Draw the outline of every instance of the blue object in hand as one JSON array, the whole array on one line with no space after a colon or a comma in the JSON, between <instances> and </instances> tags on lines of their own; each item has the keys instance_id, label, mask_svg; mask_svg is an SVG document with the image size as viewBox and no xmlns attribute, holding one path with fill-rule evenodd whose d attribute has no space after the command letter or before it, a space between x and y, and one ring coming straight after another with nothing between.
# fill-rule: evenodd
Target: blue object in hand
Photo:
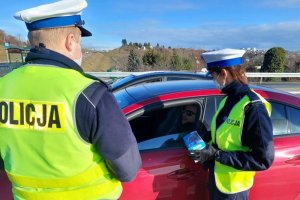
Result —
<instances>
[{"instance_id":1,"label":"blue object in hand","mask_svg":"<svg viewBox=\"0 0 300 200\"><path fill-rule=\"evenodd\" d=\"M198 131L194 131L192 132L191 132L187 134L183 137L183 140L186 146L189 151L196 150L200 150L205 148L206 146L206 144L202 139L197 132Z\"/></svg>"}]
</instances>

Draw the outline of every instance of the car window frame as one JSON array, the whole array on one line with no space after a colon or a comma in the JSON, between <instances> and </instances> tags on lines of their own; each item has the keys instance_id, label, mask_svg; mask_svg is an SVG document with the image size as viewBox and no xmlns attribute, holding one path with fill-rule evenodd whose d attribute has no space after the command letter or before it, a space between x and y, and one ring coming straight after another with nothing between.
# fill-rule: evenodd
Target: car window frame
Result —
<instances>
[{"instance_id":1,"label":"car window frame","mask_svg":"<svg viewBox=\"0 0 300 200\"><path fill-rule=\"evenodd\" d=\"M217 102L216 98L220 98L220 95L214 95L212 96L201 96L190 98L185 99L173 100L161 102L156 102L145 106L128 114L127 115L127 119L130 121L139 117L147 113L147 112L151 112L156 110L159 109L165 109L169 108L182 106L192 104L197 104L201 107L199 103L200 102L204 100L205 104L204 108L201 108L202 110L198 117L198 121L202 123L203 123L204 115L203 113L206 111L207 98L210 97L214 97L216 104ZM144 149L140 150L141 152L156 151L167 150L177 148L183 148L184 146L183 145L179 147L177 146L173 148L172 147L160 148L148 149ZM148 140L152 140L156 138L154 137L155 138L151 138ZM218 107L214 108L217 109L217 108ZM164 137L166 136L161 136ZM138 144L140 143L139 141Z\"/></svg>"},{"instance_id":2,"label":"car window frame","mask_svg":"<svg viewBox=\"0 0 300 200\"><path fill-rule=\"evenodd\" d=\"M288 124L287 125L286 132L287 132L286 134L282 134L274 135L274 134L273 132L273 137L276 138L287 137L291 137L296 135L300 135L300 131L299 133L288 133L289 124L289 120L287 111L287 107L293 108L299 110L300 113L300 107L280 101L278 101L274 99L270 99L266 98L266 99L271 105L272 107L272 103L275 103L280 104L284 106L285 116ZM272 125L273 127L273 124Z\"/></svg>"}]
</instances>

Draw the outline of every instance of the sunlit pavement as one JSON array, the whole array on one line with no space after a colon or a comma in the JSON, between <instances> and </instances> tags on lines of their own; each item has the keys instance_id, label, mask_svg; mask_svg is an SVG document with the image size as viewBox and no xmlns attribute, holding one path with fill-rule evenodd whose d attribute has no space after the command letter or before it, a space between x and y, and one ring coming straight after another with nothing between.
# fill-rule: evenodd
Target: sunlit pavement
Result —
<instances>
[{"instance_id":1,"label":"sunlit pavement","mask_svg":"<svg viewBox=\"0 0 300 200\"><path fill-rule=\"evenodd\" d=\"M300 82L290 82L288 83L284 82L282 83L265 83L259 84L255 83L258 85L260 85L273 88L285 91L293 94L300 95Z\"/></svg>"}]
</instances>

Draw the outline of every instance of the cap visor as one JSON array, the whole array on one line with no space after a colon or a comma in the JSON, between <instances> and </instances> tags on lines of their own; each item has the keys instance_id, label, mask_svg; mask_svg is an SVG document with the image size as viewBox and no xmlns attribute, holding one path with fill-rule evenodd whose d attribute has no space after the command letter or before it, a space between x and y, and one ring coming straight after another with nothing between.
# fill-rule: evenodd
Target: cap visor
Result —
<instances>
[{"instance_id":1,"label":"cap visor","mask_svg":"<svg viewBox=\"0 0 300 200\"><path fill-rule=\"evenodd\" d=\"M81 26L77 26L81 31L81 36L84 37L92 36L92 33Z\"/></svg>"}]
</instances>

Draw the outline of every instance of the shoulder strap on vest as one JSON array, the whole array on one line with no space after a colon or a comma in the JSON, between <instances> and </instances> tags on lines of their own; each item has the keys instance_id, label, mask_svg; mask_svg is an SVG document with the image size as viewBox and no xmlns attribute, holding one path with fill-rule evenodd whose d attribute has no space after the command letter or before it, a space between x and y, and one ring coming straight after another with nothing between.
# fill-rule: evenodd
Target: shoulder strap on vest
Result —
<instances>
[{"instance_id":1,"label":"shoulder strap on vest","mask_svg":"<svg viewBox=\"0 0 300 200\"><path fill-rule=\"evenodd\" d=\"M246 94L249 98L250 102L245 108L245 114L251 106L255 104L263 104L262 100L260 99L256 93L251 90L248 90L250 91Z\"/></svg>"}]
</instances>

